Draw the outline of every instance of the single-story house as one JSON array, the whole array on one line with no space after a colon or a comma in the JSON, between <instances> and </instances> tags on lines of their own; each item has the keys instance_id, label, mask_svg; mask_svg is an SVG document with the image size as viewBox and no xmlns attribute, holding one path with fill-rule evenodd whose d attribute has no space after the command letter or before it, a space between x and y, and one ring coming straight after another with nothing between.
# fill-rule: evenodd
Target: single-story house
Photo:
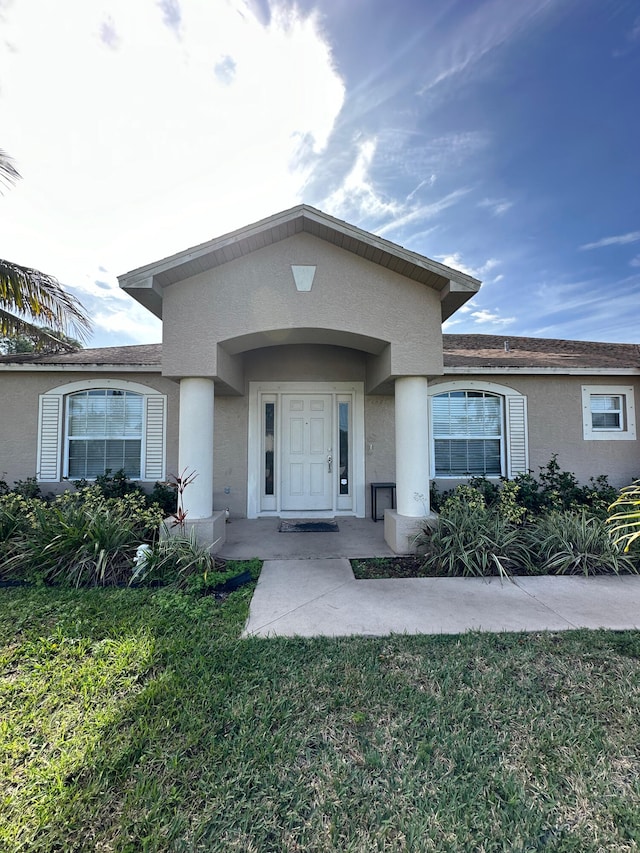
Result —
<instances>
[{"instance_id":1,"label":"single-story house","mask_svg":"<svg viewBox=\"0 0 640 853\"><path fill-rule=\"evenodd\" d=\"M301 205L119 277L121 288L163 321L162 344L88 349L61 355L25 355L0 357L0 476L9 481L35 475L46 492L63 489L67 481L121 469L148 485L185 471L198 473L184 495L188 518L213 539L224 532L225 511L248 518L285 517L367 516L371 511L371 483L395 483L395 507L385 509L385 537L394 551L406 552L411 534L429 512L430 481L447 488L471 475L510 476L545 465L555 453L562 468L585 480L606 473L613 485L622 486L640 474L635 402L640 395L640 348L636 345L442 333L442 324L479 290L480 281L305 205Z\"/></svg>"}]
</instances>

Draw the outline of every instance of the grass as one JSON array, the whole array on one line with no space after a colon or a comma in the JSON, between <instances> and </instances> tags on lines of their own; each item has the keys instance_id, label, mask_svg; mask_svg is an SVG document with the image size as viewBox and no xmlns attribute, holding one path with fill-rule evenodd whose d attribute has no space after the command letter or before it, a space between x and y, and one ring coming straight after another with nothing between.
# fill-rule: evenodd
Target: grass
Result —
<instances>
[{"instance_id":1,"label":"grass","mask_svg":"<svg viewBox=\"0 0 640 853\"><path fill-rule=\"evenodd\" d=\"M164 590L0 589L0 850L14 851L241 851L245 853L348 851L635 851L640 843L640 632L604 632L330 639L239 639L252 591L246 586L221 602Z\"/></svg>"}]
</instances>

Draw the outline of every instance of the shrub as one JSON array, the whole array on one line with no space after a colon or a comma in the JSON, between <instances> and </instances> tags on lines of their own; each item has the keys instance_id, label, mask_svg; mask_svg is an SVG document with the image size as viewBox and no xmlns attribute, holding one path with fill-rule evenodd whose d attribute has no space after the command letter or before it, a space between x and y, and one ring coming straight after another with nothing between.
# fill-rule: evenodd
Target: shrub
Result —
<instances>
[{"instance_id":1,"label":"shrub","mask_svg":"<svg viewBox=\"0 0 640 853\"><path fill-rule=\"evenodd\" d=\"M177 504L177 487L175 483L166 483L156 482L153 489L146 495L146 499L149 505L156 504L162 509L165 518L176 512Z\"/></svg>"},{"instance_id":2,"label":"shrub","mask_svg":"<svg viewBox=\"0 0 640 853\"><path fill-rule=\"evenodd\" d=\"M457 515L459 511L473 512L477 510L484 510L486 506L485 498L480 491L470 484L464 484L456 487L450 495L444 501L441 508L441 514L448 516L455 514Z\"/></svg>"},{"instance_id":3,"label":"shrub","mask_svg":"<svg viewBox=\"0 0 640 853\"><path fill-rule=\"evenodd\" d=\"M164 518L176 511L177 493L177 486L173 483L166 483L156 482L153 489L148 493L137 483L130 480L123 468L112 474L111 469L107 469L104 474L96 477L94 481L88 481L84 479L72 482L80 492L88 487L97 487L105 498L114 498L123 497L132 493L136 493L142 495L146 503L150 507L156 504L162 509Z\"/></svg>"},{"instance_id":4,"label":"shrub","mask_svg":"<svg viewBox=\"0 0 640 853\"><path fill-rule=\"evenodd\" d=\"M623 552L611 537L606 522L583 509L579 511L552 512L537 519L526 531L526 543L533 562L538 564L542 572L552 574L617 574L621 572L637 572L635 561Z\"/></svg>"},{"instance_id":5,"label":"shrub","mask_svg":"<svg viewBox=\"0 0 640 853\"><path fill-rule=\"evenodd\" d=\"M434 485L431 494L431 504L435 511L440 511L451 497L473 503L474 499L468 490L473 489L483 500L487 507L497 506L501 514L516 523L521 523L530 518L552 511L577 510L585 508L592 514L605 519L610 504L616 499L617 491L609 484L606 474L590 478L589 484L581 485L573 473L562 471L555 454L545 466L541 466L538 479L530 472L517 475L511 480L502 477L500 485L484 476L471 477L464 487L459 486L452 491L439 492ZM466 489L460 496L456 497L460 488Z\"/></svg>"},{"instance_id":6,"label":"shrub","mask_svg":"<svg viewBox=\"0 0 640 853\"><path fill-rule=\"evenodd\" d=\"M477 576L498 575L507 576L514 571L524 571L529 565L529 554L523 543L520 528L502 516L494 509L477 506L471 509L462 503L447 502L433 529L427 529L418 541L418 546L424 549L424 568L429 573L447 576Z\"/></svg>"},{"instance_id":7,"label":"shrub","mask_svg":"<svg viewBox=\"0 0 640 853\"><path fill-rule=\"evenodd\" d=\"M66 492L56 497L50 505L33 501L29 525L12 538L14 552L7 564L7 572L13 577L47 583L80 586L106 585L127 583L131 574L136 549L142 541L152 541L160 524L161 514L159 510L147 507L142 495L134 491L119 498L105 498L99 486L89 486L80 489L77 493Z\"/></svg>"},{"instance_id":8,"label":"shrub","mask_svg":"<svg viewBox=\"0 0 640 853\"><path fill-rule=\"evenodd\" d=\"M640 541L640 479L629 486L623 488L615 501L610 504L609 511L616 510L607 519L610 534L616 544L624 543L624 552L628 553L632 545Z\"/></svg>"},{"instance_id":9,"label":"shrub","mask_svg":"<svg viewBox=\"0 0 640 853\"><path fill-rule=\"evenodd\" d=\"M186 578L193 574L206 576L214 568L210 548L197 543L195 531L191 530L189 534L170 534L165 526L161 540L156 543L145 558L140 560L130 582L135 584L160 582L167 583L175 583L179 586L184 585Z\"/></svg>"}]
</instances>

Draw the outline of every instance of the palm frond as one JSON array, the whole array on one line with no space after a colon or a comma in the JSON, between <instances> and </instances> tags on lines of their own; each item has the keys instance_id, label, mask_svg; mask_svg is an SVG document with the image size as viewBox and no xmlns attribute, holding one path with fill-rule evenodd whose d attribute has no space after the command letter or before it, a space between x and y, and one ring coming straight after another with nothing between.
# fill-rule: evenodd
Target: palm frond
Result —
<instances>
[{"instance_id":1,"label":"palm frond","mask_svg":"<svg viewBox=\"0 0 640 853\"><path fill-rule=\"evenodd\" d=\"M4 184L8 187L15 183L20 178L20 174L14 165L12 159L4 150L0 149L0 185Z\"/></svg>"},{"instance_id":2,"label":"palm frond","mask_svg":"<svg viewBox=\"0 0 640 853\"><path fill-rule=\"evenodd\" d=\"M7 336L22 334L33 336L38 340L61 343L54 335L57 331L86 342L91 331L92 325L81 304L75 297L65 291L56 278L38 270L0 259L0 335ZM42 329L38 323L52 328L53 332Z\"/></svg>"}]
</instances>

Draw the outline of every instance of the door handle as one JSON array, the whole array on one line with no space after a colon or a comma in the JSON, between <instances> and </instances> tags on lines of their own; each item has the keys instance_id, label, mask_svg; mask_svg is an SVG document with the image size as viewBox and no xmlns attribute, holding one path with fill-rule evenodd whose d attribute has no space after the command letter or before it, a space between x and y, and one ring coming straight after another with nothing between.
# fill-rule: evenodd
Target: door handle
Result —
<instances>
[{"instance_id":1,"label":"door handle","mask_svg":"<svg viewBox=\"0 0 640 853\"><path fill-rule=\"evenodd\" d=\"M331 473L332 471L332 456L329 454L327 457L328 469L328 473Z\"/></svg>"}]
</instances>

